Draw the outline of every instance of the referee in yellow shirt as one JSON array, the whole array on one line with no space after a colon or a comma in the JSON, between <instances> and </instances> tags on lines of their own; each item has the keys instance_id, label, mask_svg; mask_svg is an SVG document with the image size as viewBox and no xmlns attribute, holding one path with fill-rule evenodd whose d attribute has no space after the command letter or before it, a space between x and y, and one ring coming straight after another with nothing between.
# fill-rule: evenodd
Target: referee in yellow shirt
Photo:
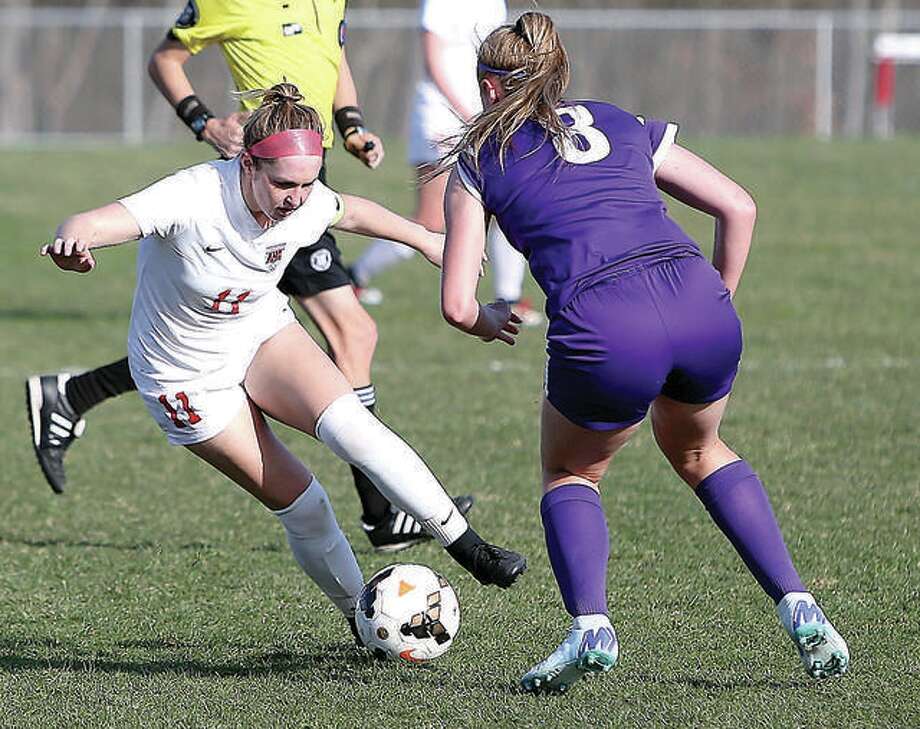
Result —
<instances>
[{"instance_id":1,"label":"referee in yellow shirt","mask_svg":"<svg viewBox=\"0 0 920 729\"><path fill-rule=\"evenodd\" d=\"M324 123L324 147L331 148L334 138L332 123L334 118L347 150L373 169L384 157L382 141L366 130L344 49L346 39L345 0L189 0L174 25L150 58L148 69L154 82L198 140L208 142L222 157L233 157L242 150L242 126L252 102L241 99L242 110L223 118L215 117L196 95L183 67L191 56L214 44L220 46L238 90L267 88L285 79L299 86L305 102L318 111ZM370 370L377 339L376 325L357 300L334 238L327 232L317 243L298 252L286 270L278 288L298 300L326 338L334 360L355 389L363 404L373 411L376 401ZM56 492L61 492L66 482L63 461L66 450L83 429L82 414L104 400L135 388L125 359L73 377L65 373L31 377L27 383L35 451L46 478ZM374 548L393 552L428 537L412 517L392 506L359 469L351 468L362 505L362 524ZM472 506L472 497L457 497L458 509L464 513ZM325 184L325 166L319 177Z\"/></svg>"}]
</instances>

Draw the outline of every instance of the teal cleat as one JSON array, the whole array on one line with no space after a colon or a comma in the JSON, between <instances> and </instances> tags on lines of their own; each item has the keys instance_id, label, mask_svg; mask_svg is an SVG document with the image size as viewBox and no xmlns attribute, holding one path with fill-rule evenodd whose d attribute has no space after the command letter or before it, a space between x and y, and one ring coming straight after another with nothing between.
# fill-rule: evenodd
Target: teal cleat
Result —
<instances>
[{"instance_id":1,"label":"teal cleat","mask_svg":"<svg viewBox=\"0 0 920 729\"><path fill-rule=\"evenodd\" d=\"M590 627L578 624L585 622L583 618L576 618L575 624L566 638L550 656L530 669L521 680L521 686L524 691L535 693L562 693L583 677L598 673L606 673L616 664L618 657L618 644L615 632L606 616L590 616L594 624Z\"/></svg>"},{"instance_id":2,"label":"teal cleat","mask_svg":"<svg viewBox=\"0 0 920 729\"><path fill-rule=\"evenodd\" d=\"M849 652L846 642L824 615L810 593L788 593L776 607L780 620L797 649L805 670L812 678L821 679L839 676L845 674L849 667Z\"/></svg>"}]
</instances>

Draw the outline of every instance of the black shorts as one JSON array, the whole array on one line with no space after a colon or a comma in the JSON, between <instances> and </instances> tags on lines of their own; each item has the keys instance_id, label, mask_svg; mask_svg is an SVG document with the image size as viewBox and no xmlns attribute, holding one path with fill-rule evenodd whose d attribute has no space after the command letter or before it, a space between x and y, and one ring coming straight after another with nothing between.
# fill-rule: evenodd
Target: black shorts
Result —
<instances>
[{"instance_id":1,"label":"black shorts","mask_svg":"<svg viewBox=\"0 0 920 729\"><path fill-rule=\"evenodd\" d=\"M300 297L311 297L324 291L352 284L351 279L342 261L341 253L332 234L327 230L319 240L311 246L299 249L288 265L278 285L279 289L286 295ZM326 183L326 169L324 164L319 175L320 182Z\"/></svg>"}]
</instances>

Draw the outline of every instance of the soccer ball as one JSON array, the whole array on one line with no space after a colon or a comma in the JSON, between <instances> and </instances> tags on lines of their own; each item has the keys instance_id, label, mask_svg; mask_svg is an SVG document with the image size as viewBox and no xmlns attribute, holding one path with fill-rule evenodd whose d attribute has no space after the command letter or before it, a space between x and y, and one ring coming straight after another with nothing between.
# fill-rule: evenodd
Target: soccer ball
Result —
<instances>
[{"instance_id":1,"label":"soccer ball","mask_svg":"<svg viewBox=\"0 0 920 729\"><path fill-rule=\"evenodd\" d=\"M412 662L425 662L443 655L451 645L460 627L460 613L458 599L454 590L445 579L424 565L414 564L399 564L386 567L371 577L360 594L356 615L358 633L367 648L382 659L401 659Z\"/></svg>"}]
</instances>

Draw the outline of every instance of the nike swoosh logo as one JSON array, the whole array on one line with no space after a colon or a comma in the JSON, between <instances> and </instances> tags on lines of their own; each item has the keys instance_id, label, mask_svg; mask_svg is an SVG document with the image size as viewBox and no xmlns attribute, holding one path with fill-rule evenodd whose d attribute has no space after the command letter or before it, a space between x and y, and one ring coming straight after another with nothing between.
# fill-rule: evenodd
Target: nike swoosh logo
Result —
<instances>
[{"instance_id":1,"label":"nike swoosh logo","mask_svg":"<svg viewBox=\"0 0 920 729\"><path fill-rule=\"evenodd\" d=\"M453 507L451 511L448 515L444 520L440 522L441 526L445 526L451 518L454 512L454 511Z\"/></svg>"},{"instance_id":2,"label":"nike swoosh logo","mask_svg":"<svg viewBox=\"0 0 920 729\"><path fill-rule=\"evenodd\" d=\"M224 249L223 247L205 247L204 250L208 253L212 253L220 251Z\"/></svg>"}]
</instances>

